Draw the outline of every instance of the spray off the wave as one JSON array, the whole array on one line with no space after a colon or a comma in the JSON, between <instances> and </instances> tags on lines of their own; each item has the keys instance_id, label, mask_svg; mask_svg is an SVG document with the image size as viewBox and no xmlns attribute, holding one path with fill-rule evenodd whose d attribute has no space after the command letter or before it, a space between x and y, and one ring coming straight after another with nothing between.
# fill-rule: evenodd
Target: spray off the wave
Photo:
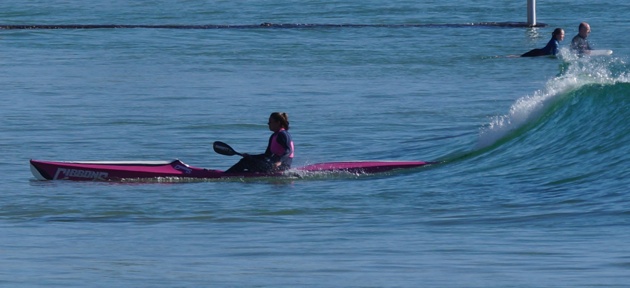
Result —
<instances>
[{"instance_id":1,"label":"spray off the wave","mask_svg":"<svg viewBox=\"0 0 630 288\"><path fill-rule=\"evenodd\" d=\"M617 65L626 66L625 62L621 59L606 57L579 57L564 48L561 52L560 59L564 62L561 66L560 74L548 81L543 89L535 91L533 95L528 95L516 100L507 114L492 117L490 123L480 129L479 137L475 149L482 149L493 145L498 141L510 136L517 130L537 120L558 100L583 86L593 84L613 84L619 82L627 83L629 78L625 69L614 69ZM615 70L623 72L614 73Z\"/></svg>"}]
</instances>

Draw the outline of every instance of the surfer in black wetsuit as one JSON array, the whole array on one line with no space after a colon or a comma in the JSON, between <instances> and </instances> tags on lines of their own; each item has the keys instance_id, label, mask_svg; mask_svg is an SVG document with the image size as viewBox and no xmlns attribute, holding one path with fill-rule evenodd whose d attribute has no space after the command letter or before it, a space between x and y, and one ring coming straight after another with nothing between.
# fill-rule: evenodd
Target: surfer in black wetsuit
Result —
<instances>
[{"instance_id":1,"label":"surfer in black wetsuit","mask_svg":"<svg viewBox=\"0 0 630 288\"><path fill-rule=\"evenodd\" d=\"M557 55L559 47L559 42L563 40L565 35L564 30L560 28L556 28L552 33L552 37L544 48L539 48L531 50L521 55L521 57L532 57L548 55Z\"/></svg>"},{"instance_id":2,"label":"surfer in black wetsuit","mask_svg":"<svg viewBox=\"0 0 630 288\"><path fill-rule=\"evenodd\" d=\"M585 38L587 38L591 31L589 23L583 22L579 24L579 33L572 39L571 48L571 49L575 51L579 54L588 53L589 50L593 50L590 46L589 41Z\"/></svg>"}]
</instances>

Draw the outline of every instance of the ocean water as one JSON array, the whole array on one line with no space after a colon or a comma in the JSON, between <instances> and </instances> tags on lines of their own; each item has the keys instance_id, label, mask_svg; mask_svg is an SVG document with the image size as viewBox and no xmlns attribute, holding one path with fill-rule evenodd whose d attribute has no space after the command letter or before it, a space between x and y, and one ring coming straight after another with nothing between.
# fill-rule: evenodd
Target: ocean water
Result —
<instances>
[{"instance_id":1,"label":"ocean water","mask_svg":"<svg viewBox=\"0 0 630 288\"><path fill-rule=\"evenodd\" d=\"M0 25L171 25L184 26L223 25L218 29L120 28L88 29L0 29L2 106L0 121L1 168L6 173L0 182L0 286L13 287L517 287L626 287L630 281L630 157L628 40L627 1L538 1L538 21L549 26L536 28L490 27L469 23L526 21L526 1L275 1L43 1L0 2ZM296 148L295 165L341 160L413 160L442 161L436 166L385 175L160 183L126 183L35 181L27 160L167 160L176 158L195 166L224 170L239 159L213 153L211 143L220 139L242 152L260 153L266 147L268 114L274 111L288 112ZM590 22L592 46L615 51L611 57L576 57L567 48L581 21ZM567 33L559 58L509 58L546 44L554 28L563 27ZM296 24L293 28L261 28L259 23Z\"/></svg>"}]
</instances>

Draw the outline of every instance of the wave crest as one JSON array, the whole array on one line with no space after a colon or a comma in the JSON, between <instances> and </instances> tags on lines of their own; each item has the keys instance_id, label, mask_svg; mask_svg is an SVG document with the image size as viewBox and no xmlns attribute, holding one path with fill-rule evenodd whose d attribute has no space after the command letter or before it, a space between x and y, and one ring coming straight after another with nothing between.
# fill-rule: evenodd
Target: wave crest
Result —
<instances>
[{"instance_id":1,"label":"wave crest","mask_svg":"<svg viewBox=\"0 0 630 288\"><path fill-rule=\"evenodd\" d=\"M613 57L579 57L564 48L559 56L563 61L559 75L549 80L543 89L536 91L531 95L524 96L516 100L507 114L492 117L489 123L480 129L476 148L481 149L491 146L500 141L510 139L521 129L525 129L529 125L535 125L545 113L550 111L558 101L589 85L598 84L604 85L609 87L618 83L630 83L630 78L628 72L628 65L621 59ZM630 90L625 93L630 94Z\"/></svg>"}]
</instances>

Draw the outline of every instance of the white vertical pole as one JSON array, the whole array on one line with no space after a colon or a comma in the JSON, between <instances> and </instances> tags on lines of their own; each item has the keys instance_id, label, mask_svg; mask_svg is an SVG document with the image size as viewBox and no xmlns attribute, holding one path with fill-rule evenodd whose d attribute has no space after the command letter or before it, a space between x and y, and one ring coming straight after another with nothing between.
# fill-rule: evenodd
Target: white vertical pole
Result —
<instances>
[{"instance_id":1,"label":"white vertical pole","mask_svg":"<svg viewBox=\"0 0 630 288\"><path fill-rule=\"evenodd\" d=\"M535 26L536 24L536 0L527 0L527 22L529 26Z\"/></svg>"}]
</instances>

